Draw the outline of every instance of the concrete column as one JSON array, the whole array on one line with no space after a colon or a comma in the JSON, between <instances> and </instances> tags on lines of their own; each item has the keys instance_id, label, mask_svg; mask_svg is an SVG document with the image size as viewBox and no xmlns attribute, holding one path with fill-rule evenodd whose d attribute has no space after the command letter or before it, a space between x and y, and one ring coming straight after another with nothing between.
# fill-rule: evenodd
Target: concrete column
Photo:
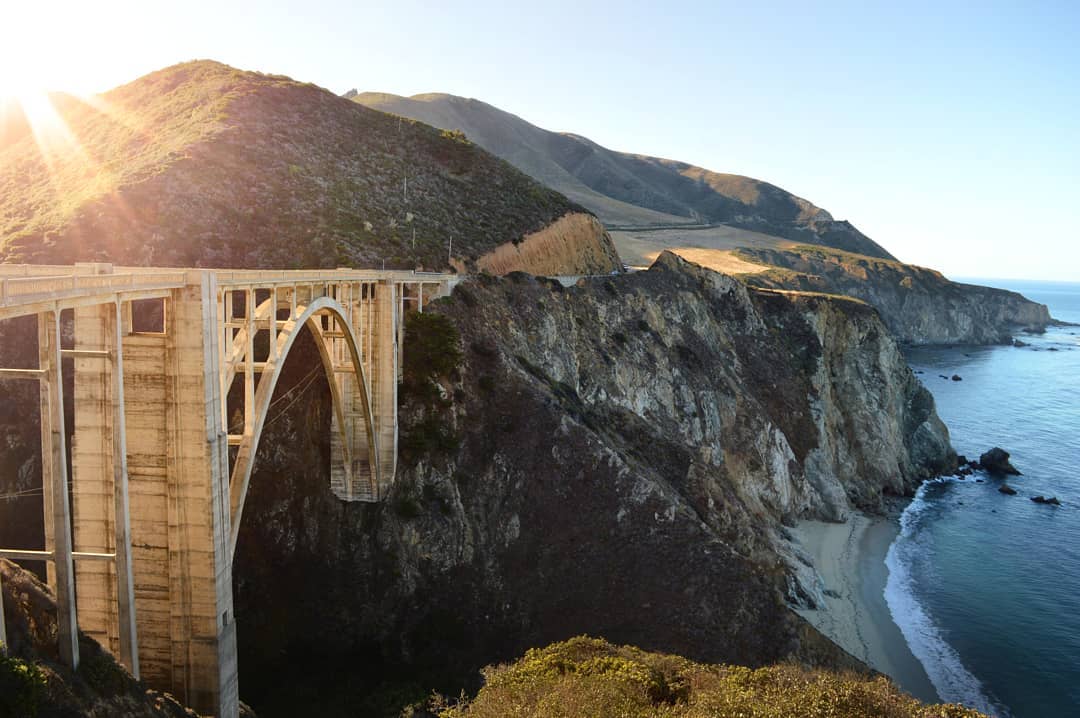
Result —
<instances>
[{"instance_id":1,"label":"concrete column","mask_svg":"<svg viewBox=\"0 0 1080 718\"><path fill-rule=\"evenodd\" d=\"M113 369L109 361L95 357L75 357L74 362L74 431L72 441L72 495L73 537L76 550L99 553L113 553L115 549L113 398ZM117 578L114 563L105 561L79 561L75 567L80 628L116 656L120 654ZM74 348L78 351L101 351L107 347L114 332L113 305L93 305L74 309Z\"/></svg>"},{"instance_id":2,"label":"concrete column","mask_svg":"<svg viewBox=\"0 0 1080 718\"><path fill-rule=\"evenodd\" d=\"M143 678L154 687L167 690L201 713L222 716L238 715L238 693L234 618L232 612L230 526L226 436L222 428L215 279L210 272L192 272L189 286L174 292L167 304L165 335L130 335L124 342L128 454L131 485L131 521L136 604Z\"/></svg>"},{"instance_id":3,"label":"concrete column","mask_svg":"<svg viewBox=\"0 0 1080 718\"><path fill-rule=\"evenodd\" d=\"M59 652L62 661L74 669L79 665L77 610L75 603L75 578L72 550L71 518L68 491L67 443L64 416L60 312L44 313L39 321L39 337L40 367L46 371L46 380L41 382L42 476L46 508L46 545L54 554L49 577L56 596Z\"/></svg>"},{"instance_id":4,"label":"concrete column","mask_svg":"<svg viewBox=\"0 0 1080 718\"><path fill-rule=\"evenodd\" d=\"M49 478L52 474L52 414L47 376L39 382L39 419L40 423L43 505L44 550L52 552L54 548L53 497L52 485ZM38 314L38 330L39 368L43 370L47 369L52 360L52 317L50 313ZM55 568L52 561L45 562L47 583L55 595L57 589Z\"/></svg>"},{"instance_id":5,"label":"concrete column","mask_svg":"<svg viewBox=\"0 0 1080 718\"><path fill-rule=\"evenodd\" d=\"M373 410L378 456L378 470L379 499L386 496L393 481L396 469L397 451L397 401L398 377L397 324L398 303L395 293L396 286L392 280L381 280L375 286L375 292L373 352L373 370L371 376Z\"/></svg>"},{"instance_id":6,"label":"concrete column","mask_svg":"<svg viewBox=\"0 0 1080 718\"><path fill-rule=\"evenodd\" d=\"M77 352L109 352L108 356L76 356L74 360L74 430L72 446L72 503L74 546L79 551L115 554L115 561L80 561L75 566L80 628L117 656L136 677L140 677L130 553L130 535L127 464L124 422L122 335L122 314L119 303L75 308L74 313L74 347Z\"/></svg>"}]
</instances>

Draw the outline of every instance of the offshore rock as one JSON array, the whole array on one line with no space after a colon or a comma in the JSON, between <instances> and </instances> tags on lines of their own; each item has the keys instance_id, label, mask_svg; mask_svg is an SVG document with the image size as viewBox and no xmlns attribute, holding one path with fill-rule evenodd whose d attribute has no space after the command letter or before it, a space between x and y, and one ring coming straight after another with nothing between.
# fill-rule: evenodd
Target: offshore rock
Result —
<instances>
[{"instance_id":1,"label":"offshore rock","mask_svg":"<svg viewBox=\"0 0 1080 718\"><path fill-rule=\"evenodd\" d=\"M1014 467L1009 461L1010 453L998 447L994 447L980 456L979 463L983 469L994 475L1019 475L1022 473Z\"/></svg>"},{"instance_id":2,"label":"offshore rock","mask_svg":"<svg viewBox=\"0 0 1080 718\"><path fill-rule=\"evenodd\" d=\"M452 691L478 667L581 632L707 660L759 665L787 658L834 666L858 665L786 607L801 583L783 548L783 525L802 517L842 521L853 508L880 512L885 494L911 494L923 478L956 469L956 457L929 393L917 380L877 314L863 303L835 297L793 296L758 290L665 253L648 271L566 287L522 274L473 278L424 311L445 317L460 333L461 364L436 380L442 391L408 392L402 407L402 463L389 500L377 505L341 503L328 491L326 472L330 415L325 398L296 405L266 434L245 510L236 562L236 605L243 685L275 680L267 656L349 656L327 667L407 664L411 671L441 672Z\"/></svg>"}]
</instances>

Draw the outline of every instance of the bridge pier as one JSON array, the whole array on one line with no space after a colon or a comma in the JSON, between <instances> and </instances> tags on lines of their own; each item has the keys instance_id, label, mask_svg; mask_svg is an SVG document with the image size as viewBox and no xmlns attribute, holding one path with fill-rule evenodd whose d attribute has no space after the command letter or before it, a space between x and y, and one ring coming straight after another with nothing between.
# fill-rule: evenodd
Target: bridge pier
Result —
<instances>
[{"instance_id":1,"label":"bridge pier","mask_svg":"<svg viewBox=\"0 0 1080 718\"><path fill-rule=\"evenodd\" d=\"M115 275L111 265L78 265L74 268L0 265L0 319L37 314L39 326L39 368L0 369L0 380L38 380L40 389L45 551L0 548L0 557L46 561L49 583L57 596L59 652L65 664L78 668L78 629L86 632L114 654L137 676L206 715L236 717L240 706L231 574L238 526L258 444L281 368L298 332L307 325L319 346L334 402L331 489L344 500L376 502L386 497L397 471L397 389L401 374L405 312L450 291L454 276L330 269L301 272L130 269ZM74 413L69 480L62 360L73 359ZM160 327L136 331L131 305L138 300L160 301L165 313ZM228 396L232 382L243 378L243 434L230 435ZM73 349L63 349L60 316L65 309L73 312ZM230 467L229 444L237 445L237 457ZM232 310L236 298L243 299L243 312Z\"/></svg>"},{"instance_id":2,"label":"bridge pier","mask_svg":"<svg viewBox=\"0 0 1080 718\"><path fill-rule=\"evenodd\" d=\"M119 347L108 348L124 318L115 305L95 305L75 309L75 427L72 450L74 539L79 552L115 553L114 561L79 561L76 568L79 626L122 659L132 672L205 714L229 715L238 699L235 629L232 611L227 449L218 421L221 399L217 374L216 311L214 277L206 273L201 282L170 292L161 332L133 332L121 325ZM95 351L110 351L112 362L86 354ZM118 365L123 377L118 391L112 379ZM128 555L126 520L134 539ZM131 507L124 517L123 500ZM120 453L116 441L127 443Z\"/></svg>"}]
</instances>

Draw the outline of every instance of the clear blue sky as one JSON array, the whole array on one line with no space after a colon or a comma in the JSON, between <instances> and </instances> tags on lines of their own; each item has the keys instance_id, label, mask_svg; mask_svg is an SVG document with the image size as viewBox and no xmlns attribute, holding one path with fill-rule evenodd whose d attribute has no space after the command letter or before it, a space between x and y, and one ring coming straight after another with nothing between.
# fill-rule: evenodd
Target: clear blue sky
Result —
<instances>
[{"instance_id":1,"label":"clear blue sky","mask_svg":"<svg viewBox=\"0 0 1080 718\"><path fill-rule=\"evenodd\" d=\"M966 276L1080 279L1080 2L940 3L692 2L676 4L547 0L539 3L489 2L206 1L168 2L54 2L5 11L0 41L0 66L30 68L39 80L59 88L96 92L181 60L210 57L246 69L285 74L341 92L353 87L404 94L438 91L480 98L548 129L574 131L612 148L682 159L714 170L746 174L778 184L851 221L902 259Z\"/></svg>"}]
</instances>

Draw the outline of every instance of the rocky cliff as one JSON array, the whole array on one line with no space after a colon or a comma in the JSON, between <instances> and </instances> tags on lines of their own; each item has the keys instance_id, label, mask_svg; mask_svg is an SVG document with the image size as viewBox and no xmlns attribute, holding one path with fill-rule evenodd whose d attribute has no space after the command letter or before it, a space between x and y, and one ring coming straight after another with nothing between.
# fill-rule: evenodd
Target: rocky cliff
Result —
<instances>
[{"instance_id":1,"label":"rocky cliff","mask_svg":"<svg viewBox=\"0 0 1080 718\"><path fill-rule=\"evenodd\" d=\"M1053 321L1046 306L1029 300L1017 293L988 287L952 282L935 270L832 250L803 246L789 250L741 249L736 254L744 260L774 267L768 271L740 276L749 284L760 287L840 294L861 299L876 308L891 331L903 342L918 344L983 344L1008 343L1013 333L1022 329L1040 331Z\"/></svg>"},{"instance_id":2,"label":"rocky cliff","mask_svg":"<svg viewBox=\"0 0 1080 718\"><path fill-rule=\"evenodd\" d=\"M34 575L0 558L0 579L9 645L7 659L0 653L0 716L15 718L76 718L82 716L109 718L197 718L196 714L178 703L171 695L148 689L135 679L106 651L90 638L80 635L81 668L73 672L59 661L56 637L56 608L52 594Z\"/></svg>"},{"instance_id":3,"label":"rocky cliff","mask_svg":"<svg viewBox=\"0 0 1080 718\"><path fill-rule=\"evenodd\" d=\"M470 280L409 325L405 357L448 357L438 372L408 363L403 394L400 474L388 501L379 505L343 504L327 490L327 390L284 415L264 439L245 514L235 568L243 693L256 710L287 705L297 688L277 680L285 666L307 666L316 685L304 695L340 693L348 675L375 678L396 666L455 691L477 666L582 632L707 660L759 665L791 657L816 664L852 666L856 664L787 608L803 594L780 554L784 523L803 517L839 519L854 507L875 511L886 493L910 493L922 478L956 466L946 430L875 311L859 302L834 297L794 296L758 290L666 254L646 273L585 281L573 288L519 274ZM298 353L286 370L300 377L310 369ZM456 328L460 341L445 341L453 332L428 330L440 324Z\"/></svg>"}]
</instances>

